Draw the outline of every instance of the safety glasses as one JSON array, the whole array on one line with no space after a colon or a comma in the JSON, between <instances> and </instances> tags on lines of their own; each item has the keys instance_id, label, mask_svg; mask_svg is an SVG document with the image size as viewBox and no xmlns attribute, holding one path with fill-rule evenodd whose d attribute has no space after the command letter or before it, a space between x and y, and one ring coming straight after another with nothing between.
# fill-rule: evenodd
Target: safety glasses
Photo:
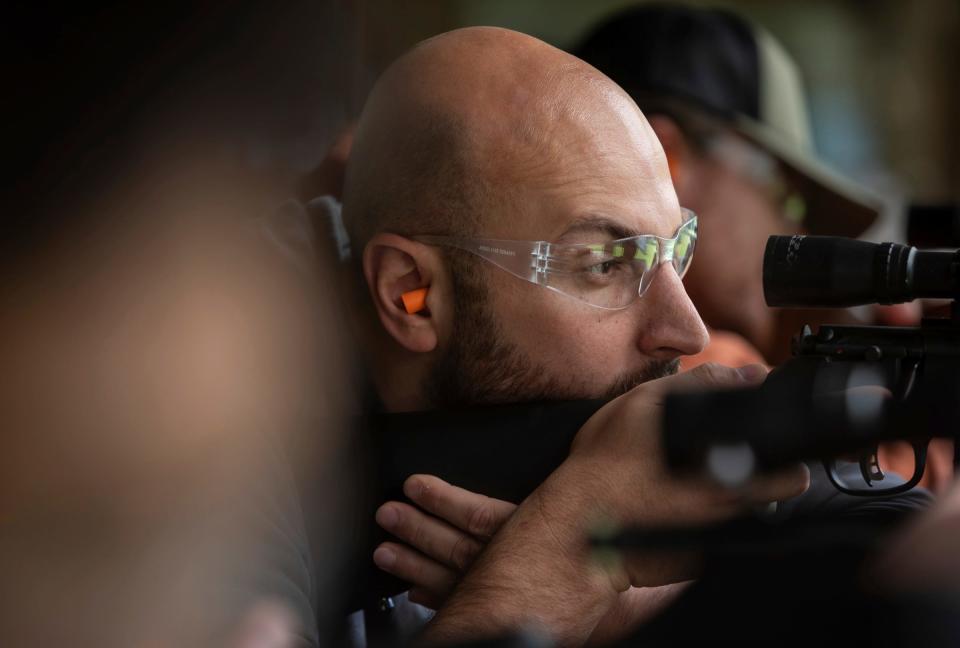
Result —
<instances>
[{"instance_id":1,"label":"safety glasses","mask_svg":"<svg viewBox=\"0 0 960 648\"><path fill-rule=\"evenodd\" d=\"M624 308L644 294L661 264L670 262L681 279L688 269L692 259L697 237L697 217L691 210L683 209L684 221L672 238L642 235L592 244L559 244L542 241L519 241L422 235L411 238L426 244L451 247L467 251L526 281L542 286L599 308L615 310Z\"/></svg>"}]
</instances>

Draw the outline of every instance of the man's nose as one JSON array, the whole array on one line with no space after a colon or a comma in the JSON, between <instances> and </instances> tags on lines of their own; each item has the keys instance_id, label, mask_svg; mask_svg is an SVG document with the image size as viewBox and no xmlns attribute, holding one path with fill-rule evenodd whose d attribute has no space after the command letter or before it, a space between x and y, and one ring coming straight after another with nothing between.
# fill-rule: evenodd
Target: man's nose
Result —
<instances>
[{"instance_id":1,"label":"man's nose","mask_svg":"<svg viewBox=\"0 0 960 648\"><path fill-rule=\"evenodd\" d=\"M658 268L657 273L645 294L639 301L644 317L638 341L641 352L651 357L668 360L684 355L693 355L700 352L709 342L708 332L674 268L669 264L663 264Z\"/></svg>"}]
</instances>

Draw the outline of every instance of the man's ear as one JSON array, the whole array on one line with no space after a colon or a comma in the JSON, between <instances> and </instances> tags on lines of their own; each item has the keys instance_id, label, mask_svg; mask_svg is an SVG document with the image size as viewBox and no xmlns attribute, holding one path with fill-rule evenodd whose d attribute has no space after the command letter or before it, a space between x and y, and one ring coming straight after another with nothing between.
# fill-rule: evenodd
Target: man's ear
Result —
<instances>
[{"instance_id":1,"label":"man's ear","mask_svg":"<svg viewBox=\"0 0 960 648\"><path fill-rule=\"evenodd\" d=\"M365 246L362 259L363 271L379 318L384 328L395 341L407 350L415 352L430 352L436 347L438 339L437 320L432 311L431 305L441 299L431 288L442 267L442 260L436 249L401 236L388 233L377 233ZM404 293L423 288L427 289L425 308L415 313L408 313L403 298Z\"/></svg>"},{"instance_id":2,"label":"man's ear","mask_svg":"<svg viewBox=\"0 0 960 648\"><path fill-rule=\"evenodd\" d=\"M689 186L693 160L691 150L687 140L677 123L671 117L655 114L648 116L648 121L660 142L665 152L672 180L678 195L686 194ZM681 196L681 203L685 204L684 198Z\"/></svg>"}]
</instances>

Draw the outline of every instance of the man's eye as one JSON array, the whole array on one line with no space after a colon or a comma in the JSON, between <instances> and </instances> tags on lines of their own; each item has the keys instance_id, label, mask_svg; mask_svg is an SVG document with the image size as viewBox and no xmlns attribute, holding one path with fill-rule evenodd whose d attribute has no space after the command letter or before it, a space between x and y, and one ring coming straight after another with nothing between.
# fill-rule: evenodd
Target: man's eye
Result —
<instances>
[{"instance_id":1,"label":"man's eye","mask_svg":"<svg viewBox=\"0 0 960 648\"><path fill-rule=\"evenodd\" d=\"M626 269L627 264L619 260L613 259L603 262L594 264L587 267L587 272L594 275L609 275Z\"/></svg>"}]
</instances>

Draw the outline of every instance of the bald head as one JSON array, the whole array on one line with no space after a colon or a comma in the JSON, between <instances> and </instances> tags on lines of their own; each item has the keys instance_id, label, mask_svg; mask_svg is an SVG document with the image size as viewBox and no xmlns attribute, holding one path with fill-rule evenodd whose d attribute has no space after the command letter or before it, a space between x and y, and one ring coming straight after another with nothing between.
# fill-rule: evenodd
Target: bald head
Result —
<instances>
[{"instance_id":1,"label":"bald head","mask_svg":"<svg viewBox=\"0 0 960 648\"><path fill-rule=\"evenodd\" d=\"M391 66L378 81L361 118L348 169L344 197L345 220L357 253L375 232L461 234L489 233L490 220L527 184L541 180L561 151L595 158L614 154L607 145L610 138L634 146L641 160L663 156L655 139L637 108L621 89L585 62L529 36L498 28L466 28L437 36L418 45ZM641 176L651 174L650 169L636 169ZM517 205L509 207L516 216Z\"/></svg>"},{"instance_id":2,"label":"bald head","mask_svg":"<svg viewBox=\"0 0 960 648\"><path fill-rule=\"evenodd\" d=\"M662 148L637 106L620 88L589 65L534 38L503 29L471 28L443 34L419 45L388 69L376 86L361 118L348 165L343 214L380 326L373 330L369 347L378 389L387 409L402 410L446 405L606 397L674 368L676 356L701 350L706 333L675 272L659 270L641 308L604 311L516 276L462 249L415 240L417 234L591 245L645 233L671 238L683 220ZM600 263L576 275L584 290L599 290L626 275ZM424 307L409 313L406 296L426 288Z\"/></svg>"}]
</instances>

